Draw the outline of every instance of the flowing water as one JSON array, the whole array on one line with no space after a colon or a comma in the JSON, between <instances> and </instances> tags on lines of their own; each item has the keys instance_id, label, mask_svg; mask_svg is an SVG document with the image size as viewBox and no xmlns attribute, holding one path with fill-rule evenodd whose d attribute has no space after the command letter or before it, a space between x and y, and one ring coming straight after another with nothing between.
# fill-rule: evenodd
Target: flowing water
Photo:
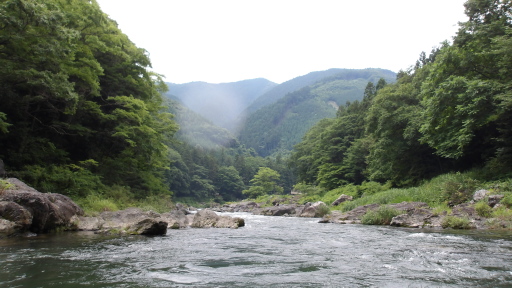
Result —
<instances>
[{"instance_id":1,"label":"flowing water","mask_svg":"<svg viewBox=\"0 0 512 288\"><path fill-rule=\"evenodd\" d=\"M246 226L239 229L198 229L170 230L166 236L156 237L132 236L120 237L104 236L81 232L13 239L0 240L0 287L512 287L512 233L481 231L427 231L376 226L325 224L317 223L318 219L273 217L238 214L246 219Z\"/></svg>"}]
</instances>

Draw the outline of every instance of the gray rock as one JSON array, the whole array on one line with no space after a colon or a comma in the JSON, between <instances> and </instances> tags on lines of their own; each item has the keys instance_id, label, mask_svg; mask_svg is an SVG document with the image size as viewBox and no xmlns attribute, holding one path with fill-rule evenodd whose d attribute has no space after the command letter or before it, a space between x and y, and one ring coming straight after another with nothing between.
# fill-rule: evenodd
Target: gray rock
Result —
<instances>
[{"instance_id":1,"label":"gray rock","mask_svg":"<svg viewBox=\"0 0 512 288\"><path fill-rule=\"evenodd\" d=\"M28 230L35 233L45 233L56 229L69 230L75 230L77 225L71 220L74 216L83 215L83 210L68 197L60 194L52 193L41 193L16 178L9 178L5 180L14 186L6 190L0 197L0 201L14 203L18 206L3 204L4 209L1 215L4 218L4 213L9 217L14 217L7 214L16 212L17 217L15 221L18 232L24 232L27 228L27 221L31 220ZM19 210L19 206L23 206L24 211Z\"/></svg>"},{"instance_id":2,"label":"gray rock","mask_svg":"<svg viewBox=\"0 0 512 288\"><path fill-rule=\"evenodd\" d=\"M332 206L336 206L344 202L348 201L352 201L354 197L343 194L342 194L330 205Z\"/></svg>"},{"instance_id":3,"label":"gray rock","mask_svg":"<svg viewBox=\"0 0 512 288\"><path fill-rule=\"evenodd\" d=\"M504 198L504 195L490 195L488 198L488 205L491 207L495 207L498 203L499 205L500 201Z\"/></svg>"},{"instance_id":4,"label":"gray rock","mask_svg":"<svg viewBox=\"0 0 512 288\"><path fill-rule=\"evenodd\" d=\"M482 200L488 195L491 193L490 191L482 189L475 192L473 196L473 201L477 202Z\"/></svg>"},{"instance_id":5,"label":"gray rock","mask_svg":"<svg viewBox=\"0 0 512 288\"><path fill-rule=\"evenodd\" d=\"M257 211L253 212L255 214L270 216L282 216L286 214L291 215L296 215L297 205L293 204L289 205L282 205L269 207L265 207L261 208Z\"/></svg>"},{"instance_id":6,"label":"gray rock","mask_svg":"<svg viewBox=\"0 0 512 288\"><path fill-rule=\"evenodd\" d=\"M421 228L427 225L432 225L430 220L434 215L430 209L424 209L420 208L420 209L411 210L409 213L403 214L393 217L390 223L391 226L404 227L417 228Z\"/></svg>"},{"instance_id":7,"label":"gray rock","mask_svg":"<svg viewBox=\"0 0 512 288\"><path fill-rule=\"evenodd\" d=\"M222 216L217 215L214 211L208 210L199 210L195 215L191 227L196 228L231 228L235 229L241 227L245 225L244 219L238 217Z\"/></svg>"},{"instance_id":8,"label":"gray rock","mask_svg":"<svg viewBox=\"0 0 512 288\"><path fill-rule=\"evenodd\" d=\"M168 228L171 229L182 229L187 227L190 225L189 218L186 216L190 214L191 213L186 213L182 210L173 210L172 212L166 213L161 214L161 216L168 224Z\"/></svg>"},{"instance_id":9,"label":"gray rock","mask_svg":"<svg viewBox=\"0 0 512 288\"><path fill-rule=\"evenodd\" d=\"M300 212L300 217L310 217L312 218L325 216L322 214L326 214L324 209L328 209L327 205L323 202L319 201L308 205L307 203L303 210L301 214Z\"/></svg>"},{"instance_id":10,"label":"gray rock","mask_svg":"<svg viewBox=\"0 0 512 288\"><path fill-rule=\"evenodd\" d=\"M168 224L159 214L152 211L143 211L137 208L127 208L129 209L111 212L109 211L103 212L97 217L78 217L77 226L79 230L92 231L99 231L107 233L112 232L132 234L143 235L165 235L167 231L167 226Z\"/></svg>"},{"instance_id":11,"label":"gray rock","mask_svg":"<svg viewBox=\"0 0 512 288\"><path fill-rule=\"evenodd\" d=\"M350 211L344 213L337 211L333 211L332 213L325 216L323 218L320 222L323 223L327 223L350 224L356 224L361 223L361 218L366 214L368 210L373 210L378 208L381 204L370 204L366 205L357 207Z\"/></svg>"}]
</instances>

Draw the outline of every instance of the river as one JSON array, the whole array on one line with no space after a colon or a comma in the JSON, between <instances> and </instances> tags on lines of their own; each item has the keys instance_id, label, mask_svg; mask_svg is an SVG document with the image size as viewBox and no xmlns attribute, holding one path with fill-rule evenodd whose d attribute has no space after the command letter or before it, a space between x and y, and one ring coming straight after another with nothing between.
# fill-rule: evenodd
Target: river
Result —
<instances>
[{"instance_id":1,"label":"river","mask_svg":"<svg viewBox=\"0 0 512 288\"><path fill-rule=\"evenodd\" d=\"M259 216L246 214L235 214L246 219L246 226L239 229L195 229L169 230L166 236L156 237L133 236L117 237L79 232L0 240L0 287L512 287L512 233L485 231L428 231L377 226L327 224L318 224L318 219Z\"/></svg>"}]
</instances>

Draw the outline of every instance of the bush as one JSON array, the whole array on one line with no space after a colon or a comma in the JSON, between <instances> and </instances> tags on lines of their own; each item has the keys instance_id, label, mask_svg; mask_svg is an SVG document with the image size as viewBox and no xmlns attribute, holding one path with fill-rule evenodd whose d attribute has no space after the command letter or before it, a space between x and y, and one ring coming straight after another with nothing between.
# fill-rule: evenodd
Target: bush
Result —
<instances>
[{"instance_id":1,"label":"bush","mask_svg":"<svg viewBox=\"0 0 512 288\"><path fill-rule=\"evenodd\" d=\"M10 189L13 185L10 183L4 180L0 179L0 195L2 195L4 191Z\"/></svg>"},{"instance_id":2,"label":"bush","mask_svg":"<svg viewBox=\"0 0 512 288\"><path fill-rule=\"evenodd\" d=\"M453 206L469 201L472 197L474 192L478 186L478 181L477 181L462 174L456 173L453 178L445 183L443 189L443 197L446 202L447 200L449 204Z\"/></svg>"},{"instance_id":3,"label":"bush","mask_svg":"<svg viewBox=\"0 0 512 288\"><path fill-rule=\"evenodd\" d=\"M481 201L475 204L475 209L478 215L482 217L488 218L492 216L493 209L485 202Z\"/></svg>"},{"instance_id":4,"label":"bush","mask_svg":"<svg viewBox=\"0 0 512 288\"><path fill-rule=\"evenodd\" d=\"M366 213L361 219L361 223L367 225L389 225L393 217L403 214L405 212L398 210L386 205L384 205L375 210L371 210Z\"/></svg>"},{"instance_id":5,"label":"bush","mask_svg":"<svg viewBox=\"0 0 512 288\"><path fill-rule=\"evenodd\" d=\"M507 207L507 208L511 208L512 206L512 194L508 194L500 201L500 205L501 204Z\"/></svg>"},{"instance_id":6,"label":"bush","mask_svg":"<svg viewBox=\"0 0 512 288\"><path fill-rule=\"evenodd\" d=\"M326 215L330 214L331 212L330 208L326 205L321 205L318 209L316 214L314 215L317 217L324 217Z\"/></svg>"},{"instance_id":7,"label":"bush","mask_svg":"<svg viewBox=\"0 0 512 288\"><path fill-rule=\"evenodd\" d=\"M93 216L97 215L102 212L107 211L116 211L120 209L113 200L109 198L103 198L100 196L95 194L91 194L84 198L76 200L76 203L84 210L86 215Z\"/></svg>"},{"instance_id":8,"label":"bush","mask_svg":"<svg viewBox=\"0 0 512 288\"><path fill-rule=\"evenodd\" d=\"M463 229L472 229L471 224L468 218L464 218L453 216L446 216L442 221L441 226L444 228Z\"/></svg>"},{"instance_id":9,"label":"bush","mask_svg":"<svg viewBox=\"0 0 512 288\"><path fill-rule=\"evenodd\" d=\"M437 216L440 215L448 215L452 213L452 209L445 203L441 203L433 208L433 214Z\"/></svg>"}]
</instances>

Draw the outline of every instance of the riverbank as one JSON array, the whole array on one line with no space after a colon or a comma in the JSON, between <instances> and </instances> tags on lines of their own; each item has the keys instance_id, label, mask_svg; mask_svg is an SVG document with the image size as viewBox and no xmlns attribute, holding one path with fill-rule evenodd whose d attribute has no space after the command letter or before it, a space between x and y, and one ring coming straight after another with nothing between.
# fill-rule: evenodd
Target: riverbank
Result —
<instances>
[{"instance_id":1,"label":"riverbank","mask_svg":"<svg viewBox=\"0 0 512 288\"><path fill-rule=\"evenodd\" d=\"M363 205L345 211L338 206L343 203L345 207L353 207L352 197L342 194L334 201L330 205L320 201L312 203L300 204L303 199L300 195L289 197L274 197L264 202L246 201L237 203L233 203L210 208L218 212L247 212L256 215L300 217L314 217L321 218L318 223L388 225L398 227L440 229L499 229L512 230L512 212L504 202L505 195L494 194L490 191L481 189L474 192L470 201L451 206L445 205L439 205L431 208L428 203L416 201L384 204L374 203Z\"/></svg>"},{"instance_id":2,"label":"riverbank","mask_svg":"<svg viewBox=\"0 0 512 288\"><path fill-rule=\"evenodd\" d=\"M83 210L67 196L56 193L42 193L15 178L9 178L1 181L6 183L0 191L0 238L21 235L34 235L60 231L93 231L97 233L143 235L165 235L168 229L178 229L187 227L202 228L236 228L244 226L244 220L236 217L219 216L212 211L206 210L192 214L178 204L174 210L162 214L152 211L145 211L139 208L131 208L115 211L104 211L95 216L86 216Z\"/></svg>"}]
</instances>

